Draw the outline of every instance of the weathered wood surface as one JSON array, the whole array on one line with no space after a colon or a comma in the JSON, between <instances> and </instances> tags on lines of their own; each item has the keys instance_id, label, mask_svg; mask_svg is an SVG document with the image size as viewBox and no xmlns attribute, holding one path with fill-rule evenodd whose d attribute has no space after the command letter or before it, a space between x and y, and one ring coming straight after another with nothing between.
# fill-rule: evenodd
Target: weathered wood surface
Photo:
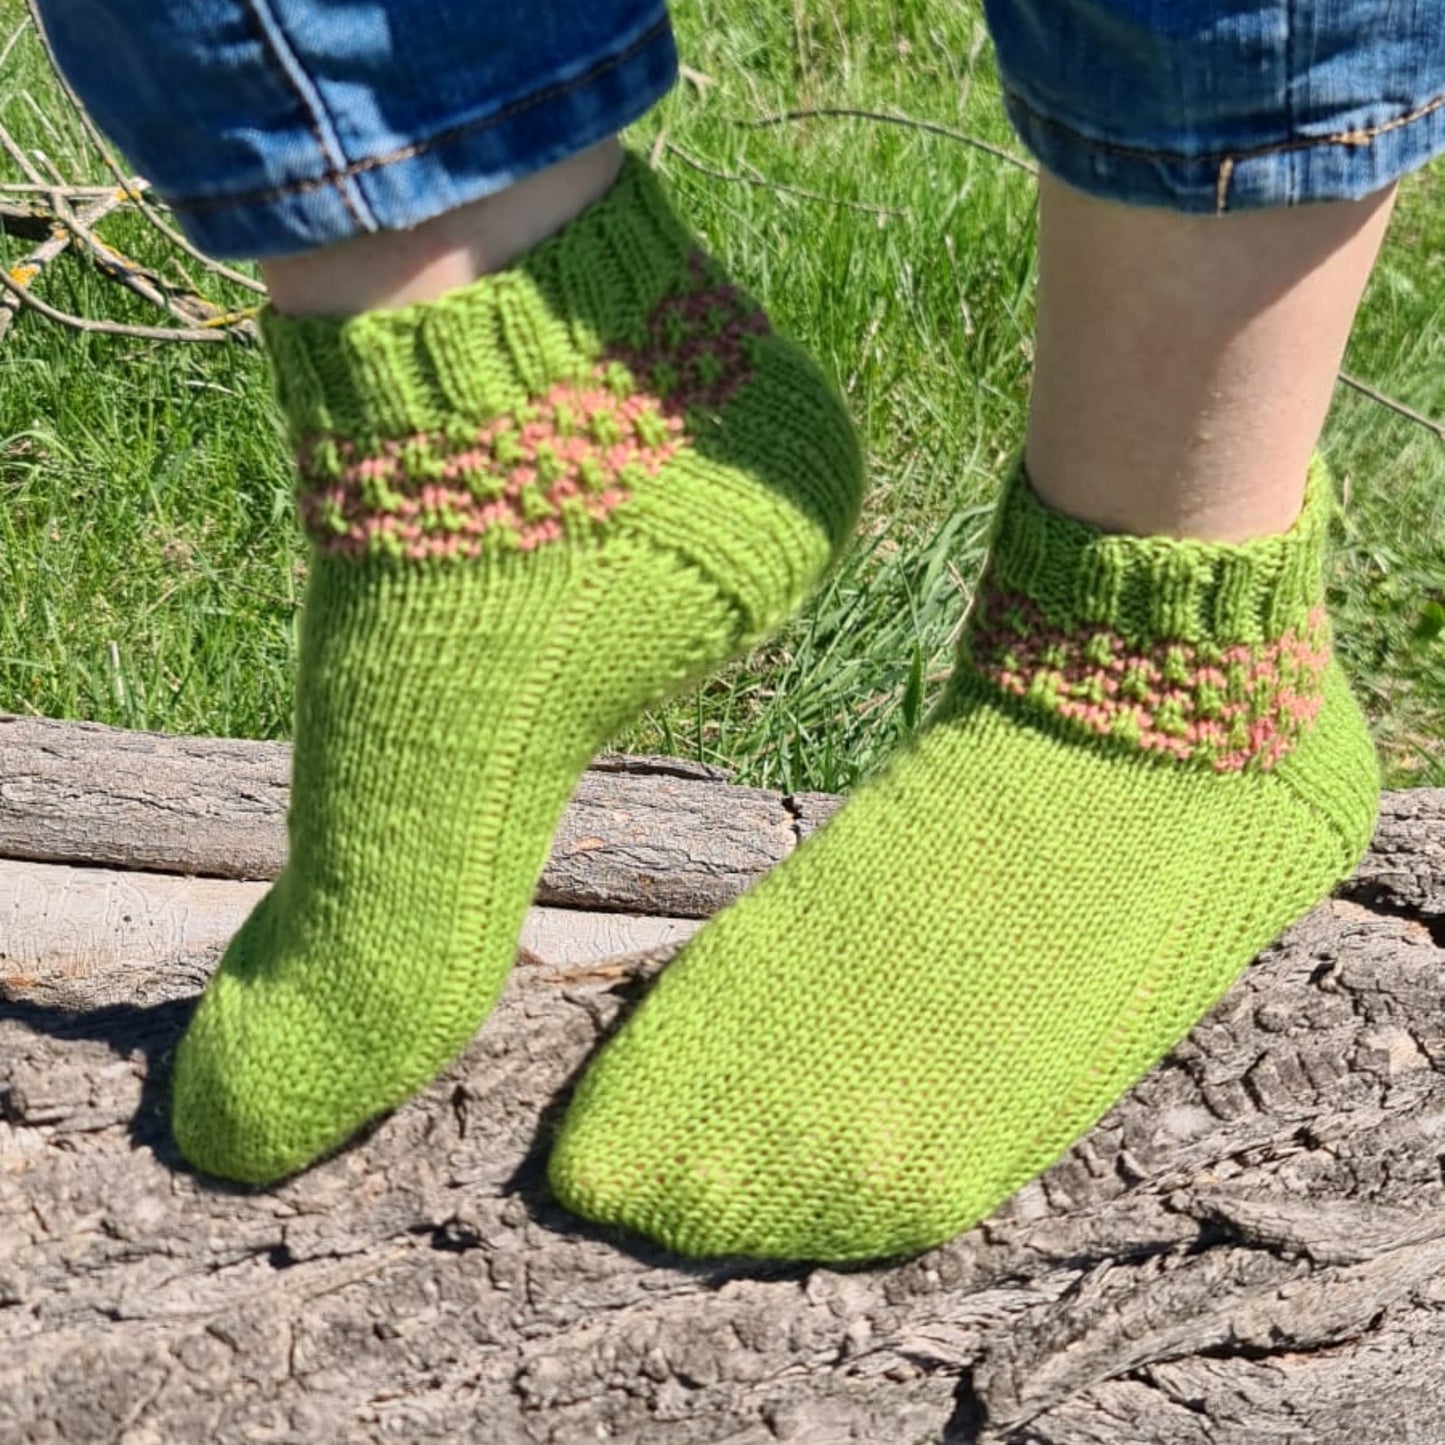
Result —
<instances>
[{"instance_id":1,"label":"weathered wood surface","mask_svg":"<svg viewBox=\"0 0 1445 1445\"><path fill-rule=\"evenodd\" d=\"M580 1442L1028 1445L1436 1445L1445 1437L1445 793L1392 796L1373 852L1343 897L1325 904L1263 956L1214 1013L1058 1165L981 1227L915 1261L853 1271L684 1261L580 1225L549 1200L541 1174L547 1136L573 1075L665 957L667 919L605 920L606 932L576 943L575 914L533 913L558 932L536 934L493 1016L455 1067L354 1146L275 1191L242 1192L199 1180L182 1166L167 1138L164 1098L171 1052L220 934L165 893L156 916L130 910L135 950L169 938L177 984L121 946L100 946L114 900L178 880L94 873L96 932L68 955L32 942L24 987L0 987L0 1440L170 1445L174 1440L575 1445ZM35 897L0 873L0 929ZM800 834L831 804L792 800ZM50 888L75 889L86 871L50 866Z\"/></svg>"},{"instance_id":2,"label":"weathered wood surface","mask_svg":"<svg viewBox=\"0 0 1445 1445\"><path fill-rule=\"evenodd\" d=\"M179 737L0 715L0 858L236 879L273 879L285 862L290 748L281 743ZM584 775L562 821L538 890L539 901L554 906L707 917L795 847L798 821L777 794L729 786L720 771L672 759L602 758Z\"/></svg>"},{"instance_id":3,"label":"weathered wood surface","mask_svg":"<svg viewBox=\"0 0 1445 1445\"><path fill-rule=\"evenodd\" d=\"M230 938L270 884L0 860L0 1000L75 1011L122 1005L151 1005L192 997L202 988ZM528 914L520 941L521 954L563 964L611 959L684 942L700 924L698 920L535 907Z\"/></svg>"}]
</instances>

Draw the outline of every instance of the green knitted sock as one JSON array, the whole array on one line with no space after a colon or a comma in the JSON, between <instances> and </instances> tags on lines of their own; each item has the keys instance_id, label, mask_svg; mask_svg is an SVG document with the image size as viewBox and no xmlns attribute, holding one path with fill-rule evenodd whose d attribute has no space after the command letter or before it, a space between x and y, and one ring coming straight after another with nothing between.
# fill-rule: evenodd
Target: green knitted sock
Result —
<instances>
[{"instance_id":1,"label":"green knitted sock","mask_svg":"<svg viewBox=\"0 0 1445 1445\"><path fill-rule=\"evenodd\" d=\"M500 990L559 814L593 751L648 706L748 647L797 606L850 531L862 487L859 452L843 407L813 366L702 253L642 163L630 157L610 193L512 268L425 304L343 321L266 318L266 336L300 464L299 509L314 546L300 649L289 865L235 938L180 1047L174 1071L174 1132L184 1156L206 1172L259 1183L301 1168L425 1083L466 1045Z\"/></svg>"},{"instance_id":2,"label":"green knitted sock","mask_svg":"<svg viewBox=\"0 0 1445 1445\"><path fill-rule=\"evenodd\" d=\"M558 1198L580 1215L637 1229L682 1252L841 1261L920 1251L970 1227L1056 1158L1204 1015L1258 950L1348 873L1369 840L1379 787L1372 743L1331 655L1321 584L1329 484L1316 469L1303 515L1288 533L1237 546L1107 535L1047 510L1018 479L1002 501L991 557L948 696L927 730L794 856L701 932L585 1074L555 1145L549 1172Z\"/></svg>"}]
</instances>

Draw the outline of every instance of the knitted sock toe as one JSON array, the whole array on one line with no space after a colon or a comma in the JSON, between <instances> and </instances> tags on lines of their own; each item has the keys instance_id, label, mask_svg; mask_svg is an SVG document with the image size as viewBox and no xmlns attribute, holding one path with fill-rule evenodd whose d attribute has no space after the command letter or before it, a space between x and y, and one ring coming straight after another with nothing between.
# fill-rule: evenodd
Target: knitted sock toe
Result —
<instances>
[{"instance_id":1,"label":"knitted sock toe","mask_svg":"<svg viewBox=\"0 0 1445 1445\"><path fill-rule=\"evenodd\" d=\"M559 813L594 750L648 706L746 648L798 605L849 532L860 495L860 460L847 415L820 375L698 248L643 165L630 157L610 193L512 268L424 304L343 321L266 318L266 336L300 464L299 510L314 545L300 645L289 864L233 942L180 1047L174 1073L174 1131L183 1154L201 1170L249 1182L268 1182L302 1167L425 1083L464 1047L499 993Z\"/></svg>"},{"instance_id":2,"label":"knitted sock toe","mask_svg":"<svg viewBox=\"0 0 1445 1445\"><path fill-rule=\"evenodd\" d=\"M1047 510L1017 478L1002 503L990 559L946 701L919 740L767 879L703 929L584 1075L553 1151L549 1173L557 1196L578 1214L641 1231L682 1252L841 1261L916 1252L970 1227L1056 1158L1208 1011L1257 951L1350 871L1369 839L1378 795L1377 762L1363 720L1331 658L1321 581L1329 486L1316 469L1303 515L1289 533L1237 546L1106 535Z\"/></svg>"}]
</instances>

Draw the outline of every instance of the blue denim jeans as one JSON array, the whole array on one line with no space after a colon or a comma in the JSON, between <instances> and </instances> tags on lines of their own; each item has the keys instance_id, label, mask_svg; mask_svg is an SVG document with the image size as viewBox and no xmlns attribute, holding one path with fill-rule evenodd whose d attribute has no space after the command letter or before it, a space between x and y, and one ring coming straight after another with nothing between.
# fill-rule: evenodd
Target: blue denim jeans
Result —
<instances>
[{"instance_id":1,"label":"blue denim jeans","mask_svg":"<svg viewBox=\"0 0 1445 1445\"><path fill-rule=\"evenodd\" d=\"M42 0L43 16L64 70L97 120L171 204L192 240L216 255L259 258L295 253L372 230L410 227L584 149L639 117L670 88L677 62L664 0L556 0L526 5L485 0ZM1012 123L1042 164L1069 184L1116 201L1208 212L1361 197L1445 150L1445 21L1441 0L985 0Z\"/></svg>"},{"instance_id":2,"label":"blue denim jeans","mask_svg":"<svg viewBox=\"0 0 1445 1445\"><path fill-rule=\"evenodd\" d=\"M672 86L677 62L665 0L590 0L562 3L485 0L43 0L42 17L62 68L96 121L169 203L190 239L216 256L260 258L291 254L379 229L401 229L488 194L589 147L644 114Z\"/></svg>"},{"instance_id":3,"label":"blue denim jeans","mask_svg":"<svg viewBox=\"0 0 1445 1445\"><path fill-rule=\"evenodd\" d=\"M1445 150L1445 4L1440 0L985 0L1010 118L1020 137L1044 167L1075 187L1112 200L1204 213L1362 198Z\"/></svg>"}]
</instances>

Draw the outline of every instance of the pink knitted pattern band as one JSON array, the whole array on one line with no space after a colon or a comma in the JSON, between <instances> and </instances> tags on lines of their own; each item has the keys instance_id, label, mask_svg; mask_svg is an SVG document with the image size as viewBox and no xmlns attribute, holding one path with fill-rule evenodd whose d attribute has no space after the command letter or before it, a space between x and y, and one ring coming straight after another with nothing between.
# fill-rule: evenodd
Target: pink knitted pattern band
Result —
<instances>
[{"instance_id":1,"label":"pink knitted pattern band","mask_svg":"<svg viewBox=\"0 0 1445 1445\"><path fill-rule=\"evenodd\" d=\"M391 438L367 445L328 434L307 439L297 451L301 485L297 503L305 527L320 551L355 557L383 555L406 560L479 557L487 549L529 550L606 519L635 489L691 444L688 413L719 410L755 374L754 339L770 330L766 315L731 285L714 283L701 252L690 258L689 286L660 300L648 316L636 345L609 345L584 381L559 381L544 394L477 427Z\"/></svg>"},{"instance_id":2,"label":"pink knitted pattern band","mask_svg":"<svg viewBox=\"0 0 1445 1445\"><path fill-rule=\"evenodd\" d=\"M1025 700L1094 735L1120 740L1152 753L1205 763L1220 772L1273 767L1290 749L1321 707L1323 672L1331 656L1328 623L1323 607L1310 611L1306 624L1269 641L1231 644L1127 639L1106 627L1083 627L1070 631L1049 624L1038 604L1024 594L984 590L978 601L969 645L973 668L1007 694Z\"/></svg>"}]
</instances>

